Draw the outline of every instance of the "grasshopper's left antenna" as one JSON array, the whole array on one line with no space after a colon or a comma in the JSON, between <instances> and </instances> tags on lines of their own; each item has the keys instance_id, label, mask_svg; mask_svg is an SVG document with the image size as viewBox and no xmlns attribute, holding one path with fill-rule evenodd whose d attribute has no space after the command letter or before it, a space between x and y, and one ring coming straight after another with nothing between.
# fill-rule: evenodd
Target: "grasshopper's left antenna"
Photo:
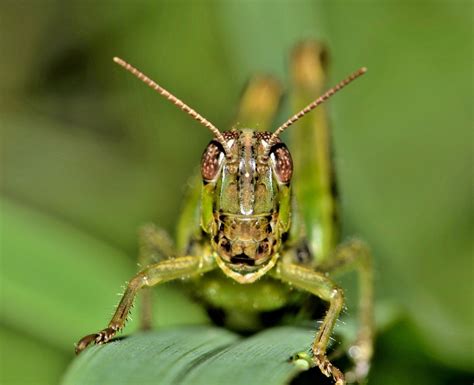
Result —
<instances>
[{"instance_id":1,"label":"grasshopper's left antenna","mask_svg":"<svg viewBox=\"0 0 474 385\"><path fill-rule=\"evenodd\" d=\"M231 152L224 137L217 127L216 127L210 122L193 109L148 77L140 71L119 57L113 57L114 62L118 64L163 96L189 115L211 131L215 136L217 140L223 147L227 158L231 158Z\"/></svg>"},{"instance_id":2,"label":"grasshopper's left antenna","mask_svg":"<svg viewBox=\"0 0 474 385\"><path fill-rule=\"evenodd\" d=\"M350 75L348 77L326 92L289 119L286 122L276 129L270 138L268 144L268 153L270 150L271 146L275 144L280 134L302 117L324 102L337 92L343 88L357 78L362 75L367 71L367 67L362 67Z\"/></svg>"}]
</instances>

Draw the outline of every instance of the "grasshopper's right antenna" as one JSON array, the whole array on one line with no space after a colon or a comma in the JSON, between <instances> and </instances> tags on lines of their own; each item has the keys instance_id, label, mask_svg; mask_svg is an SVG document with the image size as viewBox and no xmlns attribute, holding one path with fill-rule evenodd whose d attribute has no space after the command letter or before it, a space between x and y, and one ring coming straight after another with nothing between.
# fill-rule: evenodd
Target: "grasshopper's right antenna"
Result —
<instances>
[{"instance_id":1,"label":"grasshopper's right antenna","mask_svg":"<svg viewBox=\"0 0 474 385\"><path fill-rule=\"evenodd\" d=\"M283 124L274 131L268 142L268 148L267 152L264 156L268 156L271 146L275 144L280 134L297 121L302 117L324 102L337 92L356 79L360 76L367 72L367 67L362 67L350 75L345 79L339 83L335 86L331 88L322 95L315 100L289 119Z\"/></svg>"},{"instance_id":2,"label":"grasshopper's right antenna","mask_svg":"<svg viewBox=\"0 0 474 385\"><path fill-rule=\"evenodd\" d=\"M210 122L182 101L148 77L140 71L119 57L114 57L113 60L118 64L163 96L211 131L215 136L217 140L223 147L227 158L231 159L231 152L224 137L217 127L216 127Z\"/></svg>"}]
</instances>

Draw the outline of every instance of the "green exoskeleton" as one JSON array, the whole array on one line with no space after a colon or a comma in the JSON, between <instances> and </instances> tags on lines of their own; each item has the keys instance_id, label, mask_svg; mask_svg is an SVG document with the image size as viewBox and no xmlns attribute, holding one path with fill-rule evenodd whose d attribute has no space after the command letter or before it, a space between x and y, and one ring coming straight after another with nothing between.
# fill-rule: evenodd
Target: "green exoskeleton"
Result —
<instances>
[{"instance_id":1,"label":"green exoskeleton","mask_svg":"<svg viewBox=\"0 0 474 385\"><path fill-rule=\"evenodd\" d=\"M124 326L135 297L140 290L180 278L188 281L194 294L211 307L223 310L226 314L226 323L236 327L250 327L258 323L256 314L277 310L296 301L300 292L308 292L329 304L313 343L311 362L338 385L364 380L368 372L373 349L373 276L370 252L363 242L354 239L340 244L337 200L327 117L324 109L320 108L300 121L302 117L367 70L363 67L316 99L322 93L325 77L325 53L320 44L305 41L296 48L292 58L293 102L298 112L273 132L266 131L271 123L280 95L279 84L269 78L259 78L250 83L243 97L238 117L240 128L222 132L202 116L119 57L113 60L183 110L211 131L214 136L202 155L200 180L191 189L179 222L175 248L165 232L149 225L141 233L140 261L145 268L130 280L116 311L107 328L84 337L76 344L76 352L80 352L90 344L107 342ZM360 288L358 337L349 350L349 356L355 363L345 375L329 361L326 354L330 337L344 303L343 292L330 277L333 272L353 267L358 271ZM150 327L150 301L148 289L143 291L142 327ZM299 126L289 130L291 143L294 147L293 157L279 135L297 121ZM315 100L305 107L309 100Z\"/></svg>"}]
</instances>

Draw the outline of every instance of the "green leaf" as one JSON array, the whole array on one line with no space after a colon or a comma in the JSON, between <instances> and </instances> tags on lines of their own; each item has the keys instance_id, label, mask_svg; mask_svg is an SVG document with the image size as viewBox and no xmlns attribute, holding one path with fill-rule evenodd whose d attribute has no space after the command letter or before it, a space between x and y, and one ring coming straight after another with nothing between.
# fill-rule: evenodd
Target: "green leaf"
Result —
<instances>
[{"instance_id":1,"label":"green leaf","mask_svg":"<svg viewBox=\"0 0 474 385\"><path fill-rule=\"evenodd\" d=\"M292 327L280 327L266 330L248 338L243 338L226 330L213 327L195 327L177 328L136 334L125 339L100 346L95 346L85 351L72 363L63 380L62 385L95 385L158 384L162 385L173 384L188 385L226 384L235 385L286 384L303 370L289 359L293 354L308 351L314 333L308 329Z\"/></svg>"},{"instance_id":2,"label":"green leaf","mask_svg":"<svg viewBox=\"0 0 474 385\"><path fill-rule=\"evenodd\" d=\"M17 115L5 113L0 114L0 130L4 146L2 154L5 167L2 171L2 188L9 196L45 210L50 214L67 220L90 231L95 237L128 251L136 245L136 233L139 226L155 216L153 206L160 200L169 201L161 194L166 190L161 187L152 173L155 169L135 159L128 154L119 150L117 145L100 139L100 135L85 130L83 126L66 124L60 120L26 112ZM100 167L89 167L93 164ZM180 196L175 192L176 199Z\"/></svg>"},{"instance_id":3,"label":"green leaf","mask_svg":"<svg viewBox=\"0 0 474 385\"><path fill-rule=\"evenodd\" d=\"M23 334L1 326L0 331L1 348L0 373L0 384L21 385L27 384L34 385L46 385L57 384L69 360L68 356L61 352L28 335Z\"/></svg>"},{"instance_id":4,"label":"green leaf","mask_svg":"<svg viewBox=\"0 0 474 385\"><path fill-rule=\"evenodd\" d=\"M2 306L2 322L42 341L72 354L74 342L84 335L100 329L105 325L118 299L116 295L120 290L121 285L134 274L134 269L128 257L122 252L66 223L6 199L0 200L2 211L2 240L1 244L2 266L0 273L2 288L0 295ZM170 287L161 287L156 290L161 300L156 308L157 325L201 323L207 320L202 309L188 299L185 295ZM126 331L134 331L134 326L130 325Z\"/></svg>"}]
</instances>

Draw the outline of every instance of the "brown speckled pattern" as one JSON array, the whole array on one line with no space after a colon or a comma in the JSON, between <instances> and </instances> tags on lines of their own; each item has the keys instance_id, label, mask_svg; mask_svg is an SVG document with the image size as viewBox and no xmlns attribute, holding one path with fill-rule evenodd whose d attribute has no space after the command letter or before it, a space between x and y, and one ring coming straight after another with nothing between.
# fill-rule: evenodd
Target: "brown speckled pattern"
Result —
<instances>
[{"instance_id":1,"label":"brown speckled pattern","mask_svg":"<svg viewBox=\"0 0 474 385\"><path fill-rule=\"evenodd\" d=\"M288 149L285 145L281 145L277 148L271 152L271 156L274 160L274 169L277 176L281 183L289 183L291 179L293 171L293 164L291 155Z\"/></svg>"},{"instance_id":2,"label":"brown speckled pattern","mask_svg":"<svg viewBox=\"0 0 474 385\"><path fill-rule=\"evenodd\" d=\"M207 147L202 156L201 165L201 173L204 180L209 181L215 179L219 171L222 149L217 143L213 141Z\"/></svg>"}]
</instances>

